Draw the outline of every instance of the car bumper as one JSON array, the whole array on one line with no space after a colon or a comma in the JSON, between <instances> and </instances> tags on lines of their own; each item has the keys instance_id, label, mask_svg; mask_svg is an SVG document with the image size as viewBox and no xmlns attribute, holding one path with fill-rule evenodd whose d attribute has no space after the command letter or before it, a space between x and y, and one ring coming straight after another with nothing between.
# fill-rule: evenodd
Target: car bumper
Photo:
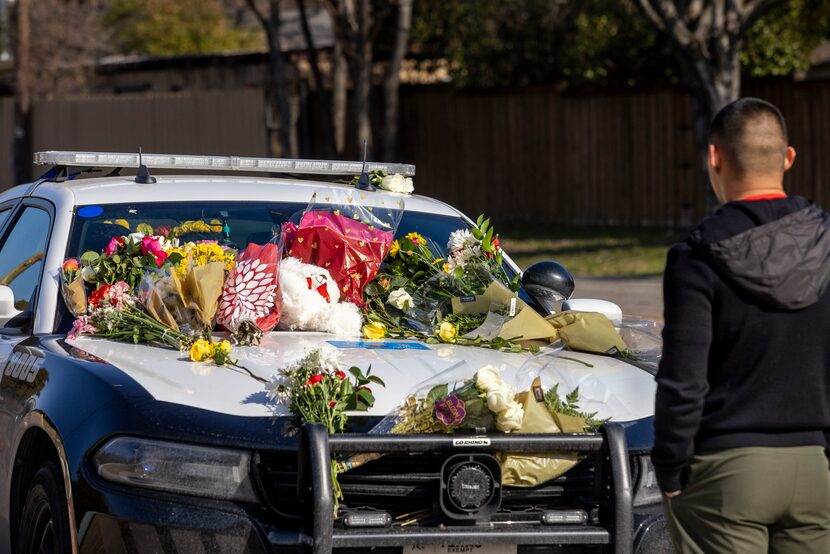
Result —
<instances>
[{"instance_id":1,"label":"car bumper","mask_svg":"<svg viewBox=\"0 0 830 554\"><path fill-rule=\"evenodd\" d=\"M312 538L302 533L280 528L254 512L228 511L182 504L162 503L133 498L120 498L130 501L131 508L125 511L115 510L119 514L90 512L83 520L79 554L165 554L169 553L218 554L249 553L254 554L282 554L307 552ZM635 512L633 552L637 554L654 554L672 552L662 512L659 507L642 508ZM585 529L560 527L557 532L538 536L538 544L518 546L518 554L554 554L597 552L611 552L609 545L567 544L575 539L586 539ZM454 534L450 528L444 536L418 537L417 544L448 542L467 544L483 544L483 536L474 529L466 528L463 534ZM349 541L351 547L336 548L336 552L364 552L361 535L353 535ZM399 546L373 548L375 554L400 554L403 549ZM497 534L489 534L487 542L509 542ZM400 537L389 537L395 542ZM381 537L375 536L373 543Z\"/></svg>"},{"instance_id":2,"label":"car bumper","mask_svg":"<svg viewBox=\"0 0 830 554\"><path fill-rule=\"evenodd\" d=\"M607 425L599 438L560 437L531 439L505 436L492 439L491 448L509 451L519 450L536 451L543 448L603 449L608 455L612 477L609 487L613 492L613 515L607 525L536 525L479 523L424 527L338 528L332 525L332 505L329 462L332 452L348 452L367 448L367 436L328 436L321 427L306 425L300 437L300 489L311 493L303 501L307 532L292 530L292 525L264 506L234 504L230 502L151 494L109 485L89 475L95 500L79 515L79 553L158 553L163 552L211 553L357 552L372 548L375 553L400 553L406 545L449 544L519 544L519 553L606 552L634 552L646 554L667 551L668 536L660 505L632 509L631 486L624 432L618 425ZM446 448L447 437L396 436L394 442L383 436L372 438L370 451L400 449L408 451Z\"/></svg>"}]
</instances>

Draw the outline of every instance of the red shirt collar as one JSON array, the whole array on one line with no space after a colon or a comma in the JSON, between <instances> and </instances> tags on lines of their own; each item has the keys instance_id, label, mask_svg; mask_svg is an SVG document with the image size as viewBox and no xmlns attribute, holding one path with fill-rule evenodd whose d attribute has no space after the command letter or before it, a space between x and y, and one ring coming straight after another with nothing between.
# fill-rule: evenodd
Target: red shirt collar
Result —
<instances>
[{"instance_id":1,"label":"red shirt collar","mask_svg":"<svg viewBox=\"0 0 830 554\"><path fill-rule=\"evenodd\" d=\"M767 194L764 194L747 197L740 199L740 201L755 201L776 199L785 198L788 196L784 193L771 193Z\"/></svg>"}]
</instances>

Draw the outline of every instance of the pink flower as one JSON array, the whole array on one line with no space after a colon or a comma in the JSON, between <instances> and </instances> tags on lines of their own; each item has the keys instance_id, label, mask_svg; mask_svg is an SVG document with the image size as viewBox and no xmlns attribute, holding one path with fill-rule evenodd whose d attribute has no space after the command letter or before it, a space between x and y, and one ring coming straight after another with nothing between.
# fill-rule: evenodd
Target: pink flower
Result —
<instances>
[{"instance_id":1,"label":"pink flower","mask_svg":"<svg viewBox=\"0 0 830 554\"><path fill-rule=\"evenodd\" d=\"M106 255L111 256L114 254L123 243L122 241L115 237L110 239L110 240L104 251Z\"/></svg>"},{"instance_id":2,"label":"pink flower","mask_svg":"<svg viewBox=\"0 0 830 554\"><path fill-rule=\"evenodd\" d=\"M155 237L149 236L145 236L141 242L141 250L143 255L153 254L154 255L158 252L162 251L159 239Z\"/></svg>"},{"instance_id":3,"label":"pink flower","mask_svg":"<svg viewBox=\"0 0 830 554\"><path fill-rule=\"evenodd\" d=\"M93 334L98 332L98 329L90 323L89 316L83 315L76 319L73 323L73 327L67 334L67 339L74 339L83 334Z\"/></svg>"},{"instance_id":4,"label":"pink flower","mask_svg":"<svg viewBox=\"0 0 830 554\"><path fill-rule=\"evenodd\" d=\"M150 236L146 236L142 239L141 246L141 251L143 255L150 255L154 256L157 266L160 268L168 256L161 246L161 242L159 238Z\"/></svg>"},{"instance_id":5,"label":"pink flower","mask_svg":"<svg viewBox=\"0 0 830 554\"><path fill-rule=\"evenodd\" d=\"M130 293L130 285L123 281L118 281L109 288L107 295L112 306L119 310L123 308L130 298L129 291Z\"/></svg>"}]
</instances>

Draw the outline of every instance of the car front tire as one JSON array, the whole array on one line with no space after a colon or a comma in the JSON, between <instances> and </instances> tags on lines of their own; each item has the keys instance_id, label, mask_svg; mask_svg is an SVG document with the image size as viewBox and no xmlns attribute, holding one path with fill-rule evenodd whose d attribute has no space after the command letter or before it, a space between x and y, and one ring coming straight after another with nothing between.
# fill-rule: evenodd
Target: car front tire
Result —
<instances>
[{"instance_id":1,"label":"car front tire","mask_svg":"<svg viewBox=\"0 0 830 554\"><path fill-rule=\"evenodd\" d=\"M71 554L71 549L67 505L62 475L56 463L48 460L39 468L28 489L20 520L17 554Z\"/></svg>"}]
</instances>

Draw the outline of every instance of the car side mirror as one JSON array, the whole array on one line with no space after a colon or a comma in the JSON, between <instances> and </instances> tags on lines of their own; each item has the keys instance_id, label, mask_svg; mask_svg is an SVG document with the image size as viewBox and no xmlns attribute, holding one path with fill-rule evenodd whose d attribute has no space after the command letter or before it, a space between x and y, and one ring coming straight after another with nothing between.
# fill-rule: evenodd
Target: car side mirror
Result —
<instances>
[{"instance_id":1,"label":"car side mirror","mask_svg":"<svg viewBox=\"0 0 830 554\"><path fill-rule=\"evenodd\" d=\"M554 261L543 261L531 265L522 274L521 283L526 292L550 314L557 313L554 304L568 300L573 293L575 286L573 277L567 269L559 263Z\"/></svg>"},{"instance_id":2,"label":"car side mirror","mask_svg":"<svg viewBox=\"0 0 830 554\"><path fill-rule=\"evenodd\" d=\"M0 326L5 326L8 321L22 313L21 311L15 308L15 303L14 294L11 288L5 285L0 285Z\"/></svg>"}]
</instances>

